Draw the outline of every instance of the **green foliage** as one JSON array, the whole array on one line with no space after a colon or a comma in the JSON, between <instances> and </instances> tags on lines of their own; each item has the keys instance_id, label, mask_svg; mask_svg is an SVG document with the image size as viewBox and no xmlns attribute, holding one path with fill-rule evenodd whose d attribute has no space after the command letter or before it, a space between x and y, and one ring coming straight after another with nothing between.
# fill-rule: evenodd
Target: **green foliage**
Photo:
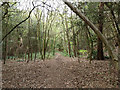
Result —
<instances>
[{"instance_id":1,"label":"green foliage","mask_svg":"<svg viewBox=\"0 0 120 90\"><path fill-rule=\"evenodd\" d=\"M92 59L96 59L97 54L97 50L93 50L92 55Z\"/></svg>"},{"instance_id":2,"label":"green foliage","mask_svg":"<svg viewBox=\"0 0 120 90\"><path fill-rule=\"evenodd\" d=\"M80 55L78 56L80 57L84 57L85 55L88 51L86 50L79 50Z\"/></svg>"},{"instance_id":3,"label":"green foliage","mask_svg":"<svg viewBox=\"0 0 120 90\"><path fill-rule=\"evenodd\" d=\"M57 52L64 56L69 56L67 52L64 50L63 52L59 52L59 51Z\"/></svg>"},{"instance_id":4,"label":"green foliage","mask_svg":"<svg viewBox=\"0 0 120 90\"><path fill-rule=\"evenodd\" d=\"M86 50L79 50L80 53L85 53L89 51Z\"/></svg>"},{"instance_id":5,"label":"green foliage","mask_svg":"<svg viewBox=\"0 0 120 90\"><path fill-rule=\"evenodd\" d=\"M97 55L97 50L93 50L92 55L92 59L96 59ZM90 54L89 54L87 58L90 58Z\"/></svg>"},{"instance_id":6,"label":"green foliage","mask_svg":"<svg viewBox=\"0 0 120 90\"><path fill-rule=\"evenodd\" d=\"M46 52L46 58L48 59L53 58L54 54L53 56L53 52Z\"/></svg>"},{"instance_id":7,"label":"green foliage","mask_svg":"<svg viewBox=\"0 0 120 90\"><path fill-rule=\"evenodd\" d=\"M16 57L13 56L7 56L7 58L12 59Z\"/></svg>"},{"instance_id":8,"label":"green foliage","mask_svg":"<svg viewBox=\"0 0 120 90\"><path fill-rule=\"evenodd\" d=\"M69 56L69 54L64 50L61 54L64 56Z\"/></svg>"}]
</instances>

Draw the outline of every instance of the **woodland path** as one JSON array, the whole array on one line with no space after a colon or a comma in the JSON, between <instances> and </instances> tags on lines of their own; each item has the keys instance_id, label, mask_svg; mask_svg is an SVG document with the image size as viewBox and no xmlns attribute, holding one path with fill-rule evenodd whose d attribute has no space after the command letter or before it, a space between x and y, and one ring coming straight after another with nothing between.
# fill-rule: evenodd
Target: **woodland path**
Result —
<instances>
[{"instance_id":1,"label":"woodland path","mask_svg":"<svg viewBox=\"0 0 120 90\"><path fill-rule=\"evenodd\" d=\"M109 62L107 61L92 61L92 65L91 63L90 65L88 60L81 59L80 62L81 63L78 63L77 58L72 59L68 57L65 57L58 53L56 53L55 57L52 59L43 61L39 60L35 61L37 62L30 61L29 63L23 62L9 61L8 60L4 66L3 64L3 71L2 69L3 75L2 74L3 82L3 88L31 88L29 87L36 88L115 88L117 87L116 82L117 77L114 72L110 74L109 71ZM111 78L111 83L110 81Z\"/></svg>"}]
</instances>

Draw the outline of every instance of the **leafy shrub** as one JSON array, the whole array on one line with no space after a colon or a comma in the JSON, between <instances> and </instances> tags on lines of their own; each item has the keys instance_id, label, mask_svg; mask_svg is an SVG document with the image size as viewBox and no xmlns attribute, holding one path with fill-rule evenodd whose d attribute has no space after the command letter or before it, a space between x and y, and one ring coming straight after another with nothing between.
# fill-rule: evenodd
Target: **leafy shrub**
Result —
<instances>
[{"instance_id":1,"label":"leafy shrub","mask_svg":"<svg viewBox=\"0 0 120 90\"><path fill-rule=\"evenodd\" d=\"M93 50L92 55L92 59L96 59L97 54L97 50ZM90 54L89 54L87 58L90 58Z\"/></svg>"}]
</instances>

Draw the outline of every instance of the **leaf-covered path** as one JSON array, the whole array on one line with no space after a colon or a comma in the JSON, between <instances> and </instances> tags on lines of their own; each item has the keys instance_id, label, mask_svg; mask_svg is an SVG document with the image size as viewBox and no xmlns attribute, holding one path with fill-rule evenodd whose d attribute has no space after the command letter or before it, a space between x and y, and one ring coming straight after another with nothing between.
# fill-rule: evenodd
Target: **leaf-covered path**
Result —
<instances>
[{"instance_id":1,"label":"leaf-covered path","mask_svg":"<svg viewBox=\"0 0 120 90\"><path fill-rule=\"evenodd\" d=\"M3 73L2 77L3 81L3 88L31 88L29 87L36 88L115 88L118 86L116 85L117 75L114 74L116 73L109 73L109 61L92 61L92 65L91 63L90 65L88 60L81 59L80 62L81 63L78 63L77 58L72 59L74 58L65 57L61 55L58 53L56 53L56 56L52 59L44 61L38 60L35 62L31 61L28 63L24 62L8 61L7 61L6 65L3 65Z\"/></svg>"}]
</instances>

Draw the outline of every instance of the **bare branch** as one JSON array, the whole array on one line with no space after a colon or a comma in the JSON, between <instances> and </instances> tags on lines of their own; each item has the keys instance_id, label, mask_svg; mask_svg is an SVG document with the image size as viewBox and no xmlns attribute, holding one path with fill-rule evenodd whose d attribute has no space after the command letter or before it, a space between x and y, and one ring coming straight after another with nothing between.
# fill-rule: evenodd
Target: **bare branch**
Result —
<instances>
[{"instance_id":1,"label":"bare branch","mask_svg":"<svg viewBox=\"0 0 120 90\"><path fill-rule=\"evenodd\" d=\"M32 2L33 7L35 7L34 3Z\"/></svg>"}]
</instances>

